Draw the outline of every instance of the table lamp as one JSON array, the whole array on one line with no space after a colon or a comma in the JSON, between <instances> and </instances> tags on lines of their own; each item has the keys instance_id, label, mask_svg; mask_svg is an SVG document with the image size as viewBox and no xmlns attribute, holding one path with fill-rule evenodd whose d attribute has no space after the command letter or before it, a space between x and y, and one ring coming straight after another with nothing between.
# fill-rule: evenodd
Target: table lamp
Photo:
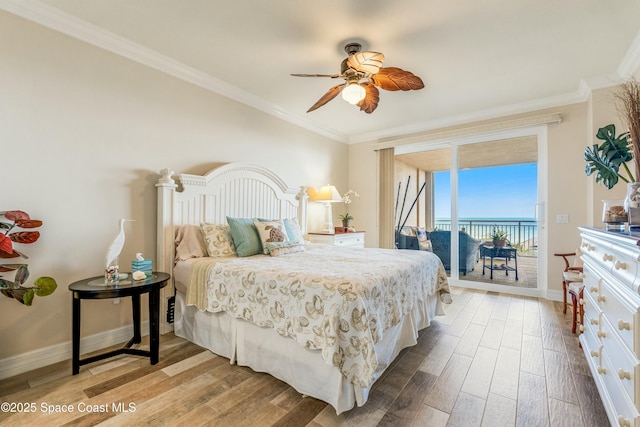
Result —
<instances>
[{"instance_id":1,"label":"table lamp","mask_svg":"<svg viewBox=\"0 0 640 427\"><path fill-rule=\"evenodd\" d=\"M318 191L313 194L312 200L315 202L321 202L325 204L325 220L323 224L323 228L321 231L325 233L334 234L335 231L332 219L332 203L337 202L341 202L342 198L334 185L326 185L321 187Z\"/></svg>"}]
</instances>

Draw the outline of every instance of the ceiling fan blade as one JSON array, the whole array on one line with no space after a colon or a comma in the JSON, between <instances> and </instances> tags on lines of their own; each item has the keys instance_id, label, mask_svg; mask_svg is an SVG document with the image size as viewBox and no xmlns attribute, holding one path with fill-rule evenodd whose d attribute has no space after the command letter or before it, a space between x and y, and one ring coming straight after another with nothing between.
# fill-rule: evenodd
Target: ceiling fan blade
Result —
<instances>
[{"instance_id":1,"label":"ceiling fan blade","mask_svg":"<svg viewBox=\"0 0 640 427\"><path fill-rule=\"evenodd\" d=\"M363 52L358 52L350 55L347 60L347 66L361 72L369 74L374 74L378 72L384 61L384 54L376 52L367 51Z\"/></svg>"},{"instance_id":2,"label":"ceiling fan blade","mask_svg":"<svg viewBox=\"0 0 640 427\"><path fill-rule=\"evenodd\" d=\"M366 93L365 98L356 104L356 105L360 107L360 110L368 114L372 113L376 109L378 105L379 99L379 92L377 88L373 84L369 83L364 83L360 85L365 88Z\"/></svg>"},{"instance_id":3,"label":"ceiling fan blade","mask_svg":"<svg viewBox=\"0 0 640 427\"><path fill-rule=\"evenodd\" d=\"M324 105L330 101L338 95L346 84L347 83L342 83L344 84L337 85L333 87L326 93L311 107L307 111L307 113L315 110Z\"/></svg>"},{"instance_id":4,"label":"ceiling fan blade","mask_svg":"<svg viewBox=\"0 0 640 427\"><path fill-rule=\"evenodd\" d=\"M424 83L419 77L408 71L406 71L396 67L388 67L386 68L380 68L379 72L370 78L373 84L385 90L394 91L400 90L404 91L413 90L418 90L424 88Z\"/></svg>"},{"instance_id":5,"label":"ceiling fan blade","mask_svg":"<svg viewBox=\"0 0 640 427\"><path fill-rule=\"evenodd\" d=\"M334 74L330 75L326 74L303 74L295 73L297 74L292 73L291 76L302 77L321 77L338 78L343 76L340 74Z\"/></svg>"}]
</instances>

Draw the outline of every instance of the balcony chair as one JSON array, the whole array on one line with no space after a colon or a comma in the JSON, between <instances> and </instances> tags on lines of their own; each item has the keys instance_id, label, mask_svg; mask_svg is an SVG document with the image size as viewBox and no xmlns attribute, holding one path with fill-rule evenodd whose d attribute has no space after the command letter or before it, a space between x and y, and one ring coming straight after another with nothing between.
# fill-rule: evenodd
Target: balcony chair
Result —
<instances>
[{"instance_id":1,"label":"balcony chair","mask_svg":"<svg viewBox=\"0 0 640 427\"><path fill-rule=\"evenodd\" d=\"M573 315L572 318L572 333L576 333L577 325L583 323L584 310L580 302L583 296L583 291L584 287L583 280L583 269L581 257L581 253L578 248L577 252L569 253L557 253L553 255L563 258L565 265L562 284L563 288L563 313L566 314L568 305L567 298L567 294L570 294ZM570 257L573 257L573 262L570 262Z\"/></svg>"}]
</instances>

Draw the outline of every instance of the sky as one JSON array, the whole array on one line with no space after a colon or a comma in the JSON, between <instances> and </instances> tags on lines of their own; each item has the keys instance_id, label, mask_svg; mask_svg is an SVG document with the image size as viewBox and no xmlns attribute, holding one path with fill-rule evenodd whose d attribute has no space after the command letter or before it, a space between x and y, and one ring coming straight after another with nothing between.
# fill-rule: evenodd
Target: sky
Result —
<instances>
[{"instance_id":1,"label":"sky","mask_svg":"<svg viewBox=\"0 0 640 427\"><path fill-rule=\"evenodd\" d=\"M537 199L537 163L527 164L480 168L459 171L459 191L458 214L459 218L534 218ZM451 193L450 180L450 172L435 173L435 219L447 218L451 217L450 204Z\"/></svg>"}]
</instances>

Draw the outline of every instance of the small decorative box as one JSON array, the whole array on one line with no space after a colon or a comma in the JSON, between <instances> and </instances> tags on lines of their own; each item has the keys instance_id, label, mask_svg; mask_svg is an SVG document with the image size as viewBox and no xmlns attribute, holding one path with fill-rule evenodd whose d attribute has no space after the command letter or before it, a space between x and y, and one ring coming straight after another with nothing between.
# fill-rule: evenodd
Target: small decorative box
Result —
<instances>
[{"instance_id":1,"label":"small decorative box","mask_svg":"<svg viewBox=\"0 0 640 427\"><path fill-rule=\"evenodd\" d=\"M136 260L132 261L132 273L137 272L135 271L140 271L144 272L147 278L150 278L152 275L152 260L148 259L144 259L142 260Z\"/></svg>"}]
</instances>

